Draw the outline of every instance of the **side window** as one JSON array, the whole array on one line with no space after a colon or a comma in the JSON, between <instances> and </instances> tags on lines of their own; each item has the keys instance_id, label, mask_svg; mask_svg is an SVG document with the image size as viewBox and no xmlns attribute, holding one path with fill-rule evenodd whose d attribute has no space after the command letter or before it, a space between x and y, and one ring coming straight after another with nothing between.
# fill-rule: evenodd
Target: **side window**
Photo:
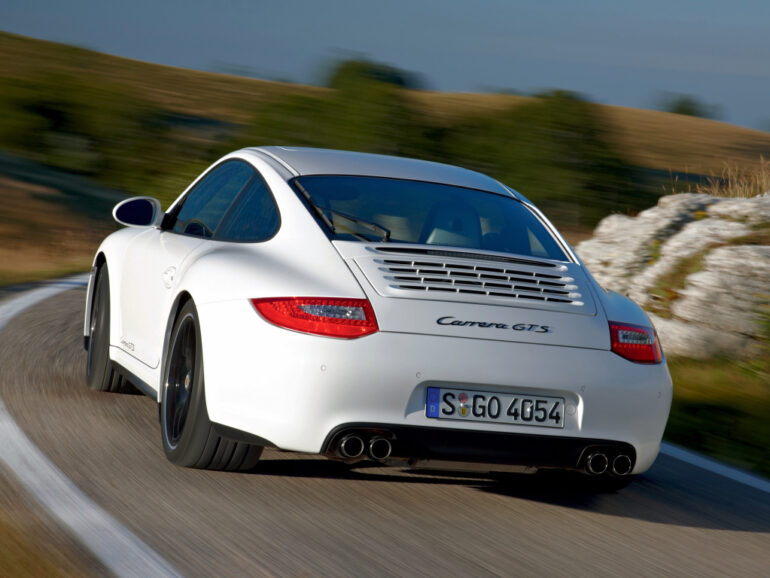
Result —
<instances>
[{"instance_id":1,"label":"side window","mask_svg":"<svg viewBox=\"0 0 770 578\"><path fill-rule=\"evenodd\" d=\"M258 175L249 183L236 200L226 214L215 234L215 239L225 241L256 242L267 240L275 234L279 224L279 214L274 198L263 180Z\"/></svg>"},{"instance_id":2,"label":"side window","mask_svg":"<svg viewBox=\"0 0 770 578\"><path fill-rule=\"evenodd\" d=\"M234 160L226 162L215 168L207 175L187 194L180 209L177 214L172 230L173 232L210 238L219 225L228 208L236 197L246 184L255 174L254 169L248 164L242 161Z\"/></svg>"}]
</instances>

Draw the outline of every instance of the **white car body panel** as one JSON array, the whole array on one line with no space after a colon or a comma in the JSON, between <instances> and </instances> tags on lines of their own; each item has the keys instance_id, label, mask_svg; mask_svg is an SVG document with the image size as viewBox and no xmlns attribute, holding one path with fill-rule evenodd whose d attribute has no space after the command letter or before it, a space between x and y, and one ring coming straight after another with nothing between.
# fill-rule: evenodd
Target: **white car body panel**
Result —
<instances>
[{"instance_id":1,"label":"white car body panel","mask_svg":"<svg viewBox=\"0 0 770 578\"><path fill-rule=\"evenodd\" d=\"M567 417L565 429L552 431L537 427L457 422L450 423L455 428L546 435L574 435L625 441L634 445L638 455L636 472L645 471L656 457L672 397L666 366L634 366L609 351L451 337L440 337L383 332L351 341L312 336L285 330L250 318L258 315L248 302L228 302L199 307L208 377L211 372L220 378L217 394L207 392L207 404L212 421L256 434L284 449L317 453L328 432L339 423L368 422L439 427L448 427L446 422L425 417L425 388L429 385L457 386L480 390L564 396L575 412ZM237 336L229 349L217 347L213 337L226 330ZM234 328L231 319L243 320Z\"/></svg>"},{"instance_id":2,"label":"white car body panel","mask_svg":"<svg viewBox=\"0 0 770 578\"><path fill-rule=\"evenodd\" d=\"M98 249L94 268L106 261L109 270L111 307L110 358L159 399L169 331L180 295L190 295L198 310L204 362L206 405L212 422L262 438L282 449L315 453L323 451L331 431L343 424L362 423L617 441L632 445L637 454L633 473L645 472L656 458L673 395L667 364L647 365L632 363L611 352L608 321L652 326L645 313L627 298L601 289L553 226L535 209L571 260L558 266L577 285L581 306L515 302L458 295L430 298L407 291L401 295L382 280L375 257L378 244L330 240L287 181L298 174L356 174L403 178L455 184L529 201L489 177L454 167L374 155L269 147L236 151L211 166L236 157L252 164L267 184L280 211L280 227L273 238L259 243L226 242L181 235L154 227L122 229L106 238ZM530 426L431 419L424 414L427 386L564 397L567 405L563 430ZM249 300L280 295L369 299L377 317L379 333L348 340L310 335L277 327L261 317ZM445 324L436 321L443 318L513 326L546 327L549 331ZM85 337L93 283L89 283Z\"/></svg>"},{"instance_id":3,"label":"white car body panel","mask_svg":"<svg viewBox=\"0 0 770 578\"><path fill-rule=\"evenodd\" d=\"M164 232L156 228L149 228L134 237L126 248L123 260L123 272L121 284L120 310L121 332L119 346L125 351L153 369L158 367L163 344L164 330L169 309L175 295L179 279L183 279L187 268L195 259L195 252L202 249L204 239Z\"/></svg>"}]
</instances>

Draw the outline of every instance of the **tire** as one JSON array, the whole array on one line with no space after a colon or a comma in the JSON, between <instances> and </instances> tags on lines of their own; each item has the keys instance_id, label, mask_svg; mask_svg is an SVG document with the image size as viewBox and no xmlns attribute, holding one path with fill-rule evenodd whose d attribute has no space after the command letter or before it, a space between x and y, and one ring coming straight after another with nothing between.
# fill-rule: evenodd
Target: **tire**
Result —
<instances>
[{"instance_id":1,"label":"tire","mask_svg":"<svg viewBox=\"0 0 770 578\"><path fill-rule=\"evenodd\" d=\"M160 415L161 434L164 451L169 461L179 466L215 470L240 471L253 469L263 451L263 447L226 439L216 434L208 416L206 405L200 328L197 311L192 300L184 304L173 326L163 376Z\"/></svg>"},{"instance_id":2,"label":"tire","mask_svg":"<svg viewBox=\"0 0 770 578\"><path fill-rule=\"evenodd\" d=\"M91 390L115 393L136 393L135 388L123 378L117 368L109 358L110 318L110 298L108 269L105 262L98 270L92 301L90 320L89 319L90 335L88 342L86 365L86 383Z\"/></svg>"}]
</instances>

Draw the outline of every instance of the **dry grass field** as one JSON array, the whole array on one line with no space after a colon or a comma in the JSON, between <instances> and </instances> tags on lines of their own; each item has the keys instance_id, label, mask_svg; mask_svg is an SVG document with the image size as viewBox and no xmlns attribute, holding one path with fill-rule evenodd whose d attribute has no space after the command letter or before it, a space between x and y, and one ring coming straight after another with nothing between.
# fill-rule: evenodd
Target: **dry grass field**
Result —
<instances>
[{"instance_id":1,"label":"dry grass field","mask_svg":"<svg viewBox=\"0 0 770 578\"><path fill-rule=\"evenodd\" d=\"M125 86L165 109L235 123L247 122L260 104L291 94L324 94L328 89L311 86L276 82L171 67L128 59L55 43L0 32L0 78L5 82L22 81L36 71L59 71L98 77L107 82ZM761 155L770 158L770 133L752 130L716 121L649 110L599 105L606 116L608 133L631 164L650 169L698 174L719 174L727 163L744 166L755 164ZM426 91L411 91L410 98L423 113L444 120L475 113L498 111L529 101L532 97L502 94L445 93Z\"/></svg>"},{"instance_id":2,"label":"dry grass field","mask_svg":"<svg viewBox=\"0 0 770 578\"><path fill-rule=\"evenodd\" d=\"M605 116L610 138L629 162L640 167L665 171L707 175L720 175L725 167L756 168L762 156L770 157L770 133L753 130L712 120L657 111L616 106L598 105ZM499 111L531 101L532 97L514 95L424 92L412 92L410 96L421 110L440 119L453 119L469 114Z\"/></svg>"},{"instance_id":3,"label":"dry grass field","mask_svg":"<svg viewBox=\"0 0 770 578\"><path fill-rule=\"evenodd\" d=\"M0 286L54 277L88 270L95 251L102 238L109 232L111 225L107 220L103 223L81 216L62 193L54 189L30 184L0 176L0 197L3 203L3 209L0 213Z\"/></svg>"},{"instance_id":4,"label":"dry grass field","mask_svg":"<svg viewBox=\"0 0 770 578\"><path fill-rule=\"evenodd\" d=\"M128 87L136 94L140 94L159 107L186 114L199 115L235 123L249 121L254 106L283 95L298 93L316 93L325 89L307 86L259 80L223 74L216 74L160 65L109 55L71 46L0 32L0 77L4 82L23 81L36 72L48 72L55 71L96 77L105 82Z\"/></svg>"},{"instance_id":5,"label":"dry grass field","mask_svg":"<svg viewBox=\"0 0 770 578\"><path fill-rule=\"evenodd\" d=\"M238 125L249 122L262 105L289 95L325 95L329 89L175 68L113 56L75 47L0 32L0 86L20 85L39 74L62 74L83 79L92 78L138 95L160 110ZM93 251L111 225L106 209L99 208L99 219L82 208L89 202L81 199L73 205L71 197L56 190L56 186L41 187L29 181L14 180L0 177L0 198L5 203L0 218L0 285L23 282L87 269ZM604 128L619 151L632 165L656 172L666 182L668 172L721 176L725 170L740 171L757 166L761 157L770 158L770 134L703 119L647 110L597 105L604 116ZM534 97L503 94L446 93L426 91L407 91L407 98L417 111L439 124L448 123L478 114L490 115L532 101ZM566 225L565 236L574 244L590 235L590 229ZM194 172L189 171L171 188L180 190Z\"/></svg>"}]
</instances>

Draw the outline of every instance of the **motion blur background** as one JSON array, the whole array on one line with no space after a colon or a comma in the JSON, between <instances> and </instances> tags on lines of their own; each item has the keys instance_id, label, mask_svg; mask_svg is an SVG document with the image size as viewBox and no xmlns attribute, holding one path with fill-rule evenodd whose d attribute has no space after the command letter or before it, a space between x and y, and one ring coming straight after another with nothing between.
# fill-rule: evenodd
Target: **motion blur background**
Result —
<instances>
[{"instance_id":1,"label":"motion blur background","mask_svg":"<svg viewBox=\"0 0 770 578\"><path fill-rule=\"evenodd\" d=\"M8 0L0 9L0 156L0 285L16 284L87 270L99 241L112 229L110 207L125 195L155 195L167 206L205 167L221 155L241 146L284 144L340 148L424 158L484 171L519 190L542 207L574 244L590 237L598 221L612 213L632 215L655 204L662 195L685 191L723 196L754 196L770 189L770 109L770 44L765 40L770 4L760 1L717 2L503 1L414 0L410 2L328 2L184 1ZM764 333L751 337L759 343L753 358L670 359L677 393L667 438L766 475L770 474L770 428L765 417L770 411L770 324L763 304ZM682 272L661 290L675 300L686 276ZM751 243L768 245L768 224L763 224Z\"/></svg>"}]
</instances>

